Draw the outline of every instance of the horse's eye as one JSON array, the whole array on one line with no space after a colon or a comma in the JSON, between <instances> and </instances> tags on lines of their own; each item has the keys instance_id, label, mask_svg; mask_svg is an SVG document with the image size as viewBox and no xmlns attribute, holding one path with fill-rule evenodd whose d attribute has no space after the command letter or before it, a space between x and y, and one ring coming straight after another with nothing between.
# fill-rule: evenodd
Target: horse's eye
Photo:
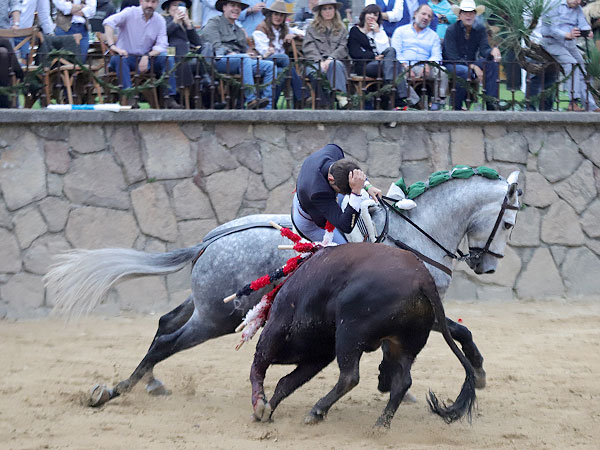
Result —
<instances>
[{"instance_id":1,"label":"horse's eye","mask_svg":"<svg viewBox=\"0 0 600 450\"><path fill-rule=\"evenodd\" d=\"M507 230L511 229L514 225L510 223L506 222L504 222L504 228Z\"/></svg>"}]
</instances>

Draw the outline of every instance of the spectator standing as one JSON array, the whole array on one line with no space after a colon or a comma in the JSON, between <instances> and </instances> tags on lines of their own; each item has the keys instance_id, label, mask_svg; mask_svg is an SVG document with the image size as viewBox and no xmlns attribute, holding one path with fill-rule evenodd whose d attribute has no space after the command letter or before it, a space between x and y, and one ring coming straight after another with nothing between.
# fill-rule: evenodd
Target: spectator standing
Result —
<instances>
[{"instance_id":1,"label":"spectator standing","mask_svg":"<svg viewBox=\"0 0 600 450\"><path fill-rule=\"evenodd\" d=\"M446 0L429 0L427 4L431 7L438 21L436 31L441 40L443 40L445 36L446 31L449 25L454 24L457 20L456 14L452 11L451 4Z\"/></svg>"},{"instance_id":2,"label":"spectator standing","mask_svg":"<svg viewBox=\"0 0 600 450\"><path fill-rule=\"evenodd\" d=\"M466 79L476 79L484 82L485 94L489 97L498 98L498 89L497 80L499 72L500 51L497 47L491 48L488 42L486 29L484 25L476 24L476 17L482 14L485 10L485 6L477 6L474 0L462 0L459 7L452 5L453 10L459 19L456 23L448 27L442 48L444 63L452 75L455 75L465 81L461 82L455 81L456 92L453 106L456 111L461 109L466 96ZM487 100L487 110L493 110L497 109L496 101Z\"/></svg>"},{"instance_id":3,"label":"spectator standing","mask_svg":"<svg viewBox=\"0 0 600 450\"><path fill-rule=\"evenodd\" d=\"M389 84L402 73L402 66L397 62L395 49L390 46L390 41L382 26L381 10L378 5L372 4L365 7L360 14L358 23L350 31L348 39L348 49L350 56L353 60L353 69L356 74L375 78L382 77L385 84ZM401 103L406 100L408 90L407 81L403 79L396 85L396 94Z\"/></svg>"},{"instance_id":4,"label":"spectator standing","mask_svg":"<svg viewBox=\"0 0 600 450\"><path fill-rule=\"evenodd\" d=\"M308 61L312 61L318 64L317 68L310 65L306 68L306 72L313 80L316 90L318 82L315 74L317 70L325 74L330 85L336 96L339 108L344 108L348 103L346 94L347 72L343 60L348 57L347 40L348 32L340 16L339 9L342 4L333 0L319 0L317 5L312 9L316 16L307 29L303 45L303 56Z\"/></svg>"},{"instance_id":5,"label":"spectator standing","mask_svg":"<svg viewBox=\"0 0 600 450\"><path fill-rule=\"evenodd\" d=\"M236 24L242 10L248 8L249 5L240 1L228 0L217 0L215 8L223 14L219 16L213 17L201 31L201 36L214 47L216 59L215 64L217 70L222 73L241 73L242 81L246 87L245 96L247 109L272 108L272 84L274 68L273 62L254 58L249 54L245 30ZM255 72L260 74L265 85L263 92L264 98L259 98L255 89L254 76Z\"/></svg>"},{"instance_id":6,"label":"spectator standing","mask_svg":"<svg viewBox=\"0 0 600 450\"><path fill-rule=\"evenodd\" d=\"M5 87L10 85L11 81L10 73L15 73L19 79L23 79L23 73L14 51L12 43L10 39L0 38L0 87ZM18 29L20 24L21 6L20 0L0 0L0 29ZM6 108L10 107L10 100L8 96L4 95L0 95L0 108Z\"/></svg>"},{"instance_id":7,"label":"spectator standing","mask_svg":"<svg viewBox=\"0 0 600 450\"><path fill-rule=\"evenodd\" d=\"M37 14L38 22L42 30L45 35L50 35L54 33L55 25L51 17L51 13L50 0L23 0L19 28L29 28L33 26L36 12ZM20 57L25 60L27 59L30 49L29 41L20 48ZM19 38L14 38L14 42L15 46L25 39L23 36Z\"/></svg>"},{"instance_id":8,"label":"spectator standing","mask_svg":"<svg viewBox=\"0 0 600 450\"><path fill-rule=\"evenodd\" d=\"M22 7L21 0L0 0L0 29L18 29L20 26L20 20Z\"/></svg>"},{"instance_id":9,"label":"spectator standing","mask_svg":"<svg viewBox=\"0 0 600 450\"><path fill-rule=\"evenodd\" d=\"M376 4L382 9L383 26L386 33L390 38L397 27L411 23L415 12L421 4L426 4L428 0L365 0L365 6L372 4ZM437 25L437 16L431 25L434 30Z\"/></svg>"},{"instance_id":10,"label":"spectator standing","mask_svg":"<svg viewBox=\"0 0 600 450\"><path fill-rule=\"evenodd\" d=\"M562 0L546 12L542 17L542 45L561 65L566 76L570 77L566 82L570 103L568 109L572 111L581 111L588 110L600 112L598 107L585 82L585 62L576 44L576 39L582 36L587 37L591 30L591 26L587 22L580 4L582 0Z\"/></svg>"},{"instance_id":11,"label":"spectator standing","mask_svg":"<svg viewBox=\"0 0 600 450\"><path fill-rule=\"evenodd\" d=\"M111 51L117 54L110 59L110 67L116 71L124 88L128 88L132 86L130 71L137 71L144 73L153 68L155 73L159 76L165 70L170 70L173 66L173 61L166 54L168 44L165 19L155 11L159 0L141 0L140 6L126 8L104 20L106 43ZM170 109L181 108L174 98L176 94L176 76L170 76L168 89L169 97L165 106ZM119 30L118 39L115 39L115 29Z\"/></svg>"},{"instance_id":12,"label":"spectator standing","mask_svg":"<svg viewBox=\"0 0 600 450\"><path fill-rule=\"evenodd\" d=\"M251 36L259 23L261 23L264 19L264 9L272 5L276 0L269 0L264 1L256 0L247 0L250 6L240 14L240 21L243 27L249 36ZM293 0L277 0L278 2L292 3L295 1Z\"/></svg>"},{"instance_id":13,"label":"spectator standing","mask_svg":"<svg viewBox=\"0 0 600 450\"><path fill-rule=\"evenodd\" d=\"M89 38L87 24L87 20L95 16L97 3L96 0L54 0L54 5L57 11L55 32L57 36L79 34L82 36L79 44L81 58L84 63L86 60L89 47Z\"/></svg>"},{"instance_id":14,"label":"spectator standing","mask_svg":"<svg viewBox=\"0 0 600 450\"><path fill-rule=\"evenodd\" d=\"M301 91L302 83L293 65L290 67L290 63L290 59L286 52L285 46L290 44L292 40L304 35L302 31L297 28L288 28L286 20L289 14L284 1L277 1L270 6L263 9L263 13L265 18L256 28L252 35L257 53L264 58L275 63L277 77L286 66L290 68L291 82L295 101L301 100ZM278 99L280 94L284 87L286 79L284 77L278 84L275 98Z\"/></svg>"},{"instance_id":15,"label":"spectator standing","mask_svg":"<svg viewBox=\"0 0 600 450\"><path fill-rule=\"evenodd\" d=\"M211 18L218 16L222 13L216 9L216 0L200 0L202 7L202 28L206 25Z\"/></svg>"},{"instance_id":16,"label":"spectator standing","mask_svg":"<svg viewBox=\"0 0 600 450\"><path fill-rule=\"evenodd\" d=\"M434 84L434 101L431 106L431 110L439 110L446 96L448 82L446 73L438 68L428 64L416 64L422 61L429 61L441 64L442 60L441 43L440 39L436 32L428 28L433 18L433 11L429 5L423 3L415 12L412 24L401 26L395 30L391 40L392 46L395 50L397 58L404 66L404 70L409 71L410 78L421 77L425 80L432 80Z\"/></svg>"}]
</instances>

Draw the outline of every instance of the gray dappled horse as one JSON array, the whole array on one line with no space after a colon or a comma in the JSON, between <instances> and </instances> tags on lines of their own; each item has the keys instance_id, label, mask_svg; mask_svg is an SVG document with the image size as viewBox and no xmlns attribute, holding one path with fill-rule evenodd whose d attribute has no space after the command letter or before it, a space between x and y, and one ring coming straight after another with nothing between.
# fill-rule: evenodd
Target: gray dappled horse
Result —
<instances>
[{"instance_id":1,"label":"gray dappled horse","mask_svg":"<svg viewBox=\"0 0 600 450\"><path fill-rule=\"evenodd\" d=\"M165 387L153 374L153 366L174 354L211 339L233 332L248 310L256 304L264 293L260 290L226 305L222 299L253 280L282 266L295 253L276 249L278 244L290 244L274 229L265 225L270 220L289 226L290 220L288 215L253 215L234 220L218 227L206 236L200 245L156 255L129 249L72 250L59 256L59 261L46 275L45 280L50 292L56 296L56 310L73 314L90 310L99 303L110 287L120 281L146 275L162 275L178 271L193 260L191 295L180 305L160 318L158 329L147 353L131 375L112 388L100 385L92 390L90 406L98 406L132 389L144 377L147 391L154 394L167 393ZM450 283L453 259L448 256L447 249L456 250L465 236L473 253L467 263L477 274L494 272L505 247L511 229L515 224L520 192L517 188L518 170L505 179L493 180L477 176L466 179L452 179L425 192L418 198L419 206L403 214L437 240L437 245L394 212L389 213L389 227L384 244L395 246L399 240L437 263L438 267L426 263L442 299ZM482 366L483 360L467 328L447 319L452 336L460 343L476 374L478 387L485 387L485 372ZM377 230L383 230L386 217L385 209L378 207L372 214ZM383 392L389 391L389 382L382 371L379 388ZM387 363L385 347L382 367ZM434 324L433 330L440 331L439 325ZM253 223L256 227L246 228Z\"/></svg>"}]
</instances>

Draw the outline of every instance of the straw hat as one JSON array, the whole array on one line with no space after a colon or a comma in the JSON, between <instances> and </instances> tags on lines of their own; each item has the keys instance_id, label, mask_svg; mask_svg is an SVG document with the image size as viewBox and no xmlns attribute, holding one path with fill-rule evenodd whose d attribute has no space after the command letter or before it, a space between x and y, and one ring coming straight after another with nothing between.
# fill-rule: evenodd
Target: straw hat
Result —
<instances>
[{"instance_id":1,"label":"straw hat","mask_svg":"<svg viewBox=\"0 0 600 450\"><path fill-rule=\"evenodd\" d=\"M275 12L283 14L292 14L287 10L286 5L283 1L277 0L269 7L265 7L262 12L264 14Z\"/></svg>"},{"instance_id":2,"label":"straw hat","mask_svg":"<svg viewBox=\"0 0 600 450\"><path fill-rule=\"evenodd\" d=\"M243 10L249 7L249 5L240 1L236 0L217 0L216 4L215 5L215 9L218 11L223 12L223 7L226 3L231 2L237 3L241 5L241 9Z\"/></svg>"},{"instance_id":3,"label":"straw hat","mask_svg":"<svg viewBox=\"0 0 600 450\"><path fill-rule=\"evenodd\" d=\"M459 6L452 5L452 10L457 17L461 11L469 12L471 11L475 11L477 16L483 14L485 10L485 6L481 5L477 6L476 5L474 0L462 0Z\"/></svg>"},{"instance_id":4,"label":"straw hat","mask_svg":"<svg viewBox=\"0 0 600 450\"><path fill-rule=\"evenodd\" d=\"M341 8L342 4L343 3L337 2L334 0L319 0L316 6L312 8L313 13L317 13L317 12L321 6L330 5L334 5L338 10Z\"/></svg>"}]
</instances>

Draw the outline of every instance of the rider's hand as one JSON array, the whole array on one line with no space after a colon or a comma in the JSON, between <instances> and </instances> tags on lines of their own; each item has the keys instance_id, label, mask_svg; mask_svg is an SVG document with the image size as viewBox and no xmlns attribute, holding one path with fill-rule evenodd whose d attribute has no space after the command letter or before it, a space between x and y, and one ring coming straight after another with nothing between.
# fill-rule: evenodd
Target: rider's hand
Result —
<instances>
[{"instance_id":1,"label":"rider's hand","mask_svg":"<svg viewBox=\"0 0 600 450\"><path fill-rule=\"evenodd\" d=\"M371 185L370 185L367 190L367 192L371 198L377 202L378 204L379 200L378 198L381 196L382 192L381 190Z\"/></svg>"},{"instance_id":2,"label":"rider's hand","mask_svg":"<svg viewBox=\"0 0 600 450\"><path fill-rule=\"evenodd\" d=\"M348 177L350 187L352 192L353 193L360 196L362 188L363 188L366 177L365 173L359 169L355 169L349 173L349 179Z\"/></svg>"}]
</instances>

